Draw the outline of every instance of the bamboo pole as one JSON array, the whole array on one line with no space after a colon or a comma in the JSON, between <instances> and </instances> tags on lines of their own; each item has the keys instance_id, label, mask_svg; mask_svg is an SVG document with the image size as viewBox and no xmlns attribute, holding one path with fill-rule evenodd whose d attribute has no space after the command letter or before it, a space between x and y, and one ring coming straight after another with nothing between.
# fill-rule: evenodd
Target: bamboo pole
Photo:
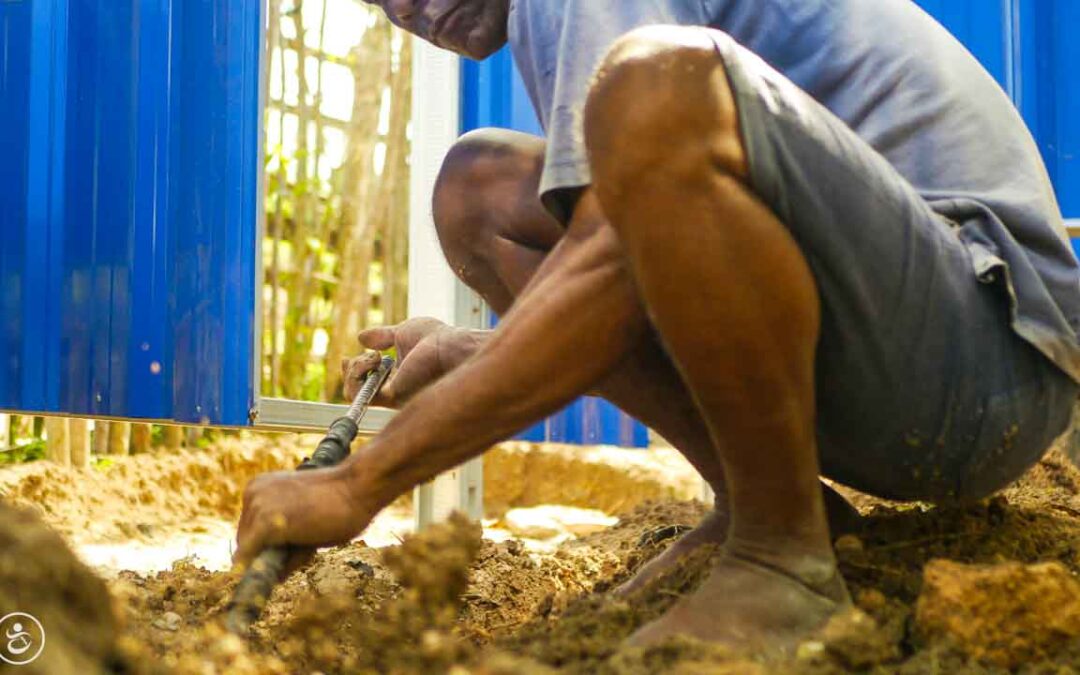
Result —
<instances>
[{"instance_id":1,"label":"bamboo pole","mask_svg":"<svg viewBox=\"0 0 1080 675\"><path fill-rule=\"evenodd\" d=\"M388 151L381 189L377 199L378 218L382 225L381 240L383 294L380 300L384 323L392 324L404 320L407 283L407 230L408 226L409 146L407 131L411 115L412 78L410 40L405 40L401 52L399 65L391 80L391 123L387 139ZM403 281L405 288L399 286Z\"/></svg>"},{"instance_id":2,"label":"bamboo pole","mask_svg":"<svg viewBox=\"0 0 1080 675\"><path fill-rule=\"evenodd\" d=\"M280 385L286 397L298 397L310 349L310 336L306 330L311 309L311 293L303 284L297 282L313 263L311 251L308 244L311 186L311 150L309 144L309 130L311 111L310 90L306 67L307 62L306 31L304 20L305 0L294 0L293 8L288 14L294 24L296 38L296 70L298 118L296 145L296 183L292 186L293 220L290 240L292 265L297 276L288 289L284 325L286 337L279 371Z\"/></svg>"},{"instance_id":3,"label":"bamboo pole","mask_svg":"<svg viewBox=\"0 0 1080 675\"><path fill-rule=\"evenodd\" d=\"M366 32L354 52L354 103L347 142L346 159L342 168L341 213L337 239L339 284L334 291L324 385L324 398L331 400L338 395L340 386L340 361L344 357L355 353L358 348L355 338L359 328L365 325L370 304L369 291L369 276L375 231L373 202L379 186L374 170L373 154L378 140L378 121L383 89L391 78L392 66L390 55L391 33L389 25L381 21Z\"/></svg>"},{"instance_id":4,"label":"bamboo pole","mask_svg":"<svg viewBox=\"0 0 1080 675\"><path fill-rule=\"evenodd\" d=\"M267 224L267 235L271 242L270 266L267 275L270 288L270 299L268 303L268 319L264 327L264 339L268 334L269 373L267 391L276 396L280 393L280 359L278 337L278 330L281 319L279 308L280 268L280 247L283 236L283 203L286 191L287 173L283 149L285 136L285 112L284 99L287 81L285 62L286 50L281 37L281 25L280 0L271 0L270 19L270 27L267 49L277 49L280 66L280 74L281 102L277 146L279 158L275 193L276 197L274 211Z\"/></svg>"},{"instance_id":5,"label":"bamboo pole","mask_svg":"<svg viewBox=\"0 0 1080 675\"><path fill-rule=\"evenodd\" d=\"M10 415L6 414L0 413L0 451L5 450L12 447L11 436L10 432L11 428L11 424Z\"/></svg>"}]
</instances>

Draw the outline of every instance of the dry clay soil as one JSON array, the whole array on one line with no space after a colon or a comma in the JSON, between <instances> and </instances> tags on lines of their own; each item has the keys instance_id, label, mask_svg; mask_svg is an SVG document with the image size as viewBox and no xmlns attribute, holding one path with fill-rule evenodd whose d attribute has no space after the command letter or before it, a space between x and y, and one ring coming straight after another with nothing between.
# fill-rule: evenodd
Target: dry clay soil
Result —
<instances>
[{"instance_id":1,"label":"dry clay soil","mask_svg":"<svg viewBox=\"0 0 1080 675\"><path fill-rule=\"evenodd\" d=\"M146 577L126 572L106 582L73 557L63 538L27 509L0 503L0 615L30 607L47 628L49 643L41 658L21 673L163 672L204 673L380 672L527 673L839 673L1075 672L1080 667L1080 475L1060 454L1052 453L1014 487L980 504L954 510L857 500L867 519L863 533L837 540L837 555L857 605L787 654L739 654L685 639L643 651L622 646L625 637L696 587L715 552L701 549L671 573L629 600L615 600L608 591L704 515L703 507L695 502L656 501L623 513L619 525L538 554L515 542L484 542L478 526L459 518L387 549L372 549L360 542L322 552L310 567L294 575L274 593L262 619L245 640L225 633L218 623L235 579L230 573L211 573L182 562L169 571Z\"/></svg>"}]
</instances>

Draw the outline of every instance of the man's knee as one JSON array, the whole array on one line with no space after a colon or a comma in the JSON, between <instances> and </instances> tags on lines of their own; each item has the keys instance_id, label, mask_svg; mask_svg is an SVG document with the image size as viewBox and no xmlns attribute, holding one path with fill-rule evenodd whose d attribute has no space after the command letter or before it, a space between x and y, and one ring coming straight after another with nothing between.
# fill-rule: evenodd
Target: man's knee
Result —
<instances>
[{"instance_id":1,"label":"man's knee","mask_svg":"<svg viewBox=\"0 0 1080 675\"><path fill-rule=\"evenodd\" d=\"M534 137L498 129L480 129L465 134L452 146L444 160L436 182L433 198L433 216L439 239L450 261L475 259L477 252L484 248L485 241L495 234L496 223L490 214L506 212L507 202L528 190L528 186L520 187L522 183L535 184L536 167L543 154L543 141Z\"/></svg>"},{"instance_id":2,"label":"man's knee","mask_svg":"<svg viewBox=\"0 0 1080 675\"><path fill-rule=\"evenodd\" d=\"M746 174L745 152L742 145L734 99L723 63L710 36L701 28L651 26L632 31L615 42L601 64L587 102L584 119L585 138L597 183L602 187L605 180L620 183L637 175L662 171L673 173L685 171L701 172L705 166L721 170L741 178Z\"/></svg>"}]
</instances>

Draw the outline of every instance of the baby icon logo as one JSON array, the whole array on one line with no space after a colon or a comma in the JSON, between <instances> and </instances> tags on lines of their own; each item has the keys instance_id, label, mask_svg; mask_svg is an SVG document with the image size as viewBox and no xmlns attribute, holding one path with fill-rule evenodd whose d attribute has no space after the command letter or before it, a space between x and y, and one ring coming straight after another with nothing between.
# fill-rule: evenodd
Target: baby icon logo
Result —
<instances>
[{"instance_id":1,"label":"baby icon logo","mask_svg":"<svg viewBox=\"0 0 1080 675\"><path fill-rule=\"evenodd\" d=\"M41 654L45 641L45 632L40 622L34 617L28 614L20 612L14 612L0 618L0 660L10 665L23 665L31 663Z\"/></svg>"}]
</instances>

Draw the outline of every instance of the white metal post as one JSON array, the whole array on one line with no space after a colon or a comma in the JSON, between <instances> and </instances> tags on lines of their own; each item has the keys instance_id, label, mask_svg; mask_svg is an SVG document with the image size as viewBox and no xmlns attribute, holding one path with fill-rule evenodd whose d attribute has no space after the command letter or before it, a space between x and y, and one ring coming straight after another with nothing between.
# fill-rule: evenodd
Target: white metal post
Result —
<instances>
[{"instance_id":1,"label":"white metal post","mask_svg":"<svg viewBox=\"0 0 1080 675\"><path fill-rule=\"evenodd\" d=\"M437 239L432 218L431 199L436 179L445 155L460 133L460 62L458 57L414 38L413 127L409 245L409 315L433 317L454 325L478 328L486 327L486 313L482 301L456 278L446 262ZM414 496L415 519L418 529L443 520L457 509L478 520L483 515L482 460L476 459L435 479L432 483L416 488Z\"/></svg>"}]
</instances>

